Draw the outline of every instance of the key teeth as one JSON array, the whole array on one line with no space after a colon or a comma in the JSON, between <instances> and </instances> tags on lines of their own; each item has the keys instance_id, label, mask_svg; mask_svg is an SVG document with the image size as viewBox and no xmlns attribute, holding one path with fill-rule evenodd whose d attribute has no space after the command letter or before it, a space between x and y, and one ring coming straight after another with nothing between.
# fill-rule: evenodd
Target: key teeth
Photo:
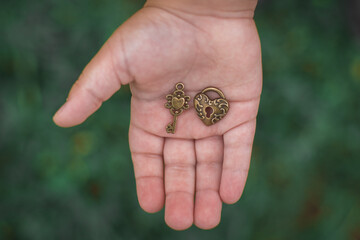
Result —
<instances>
[{"instance_id":1,"label":"key teeth","mask_svg":"<svg viewBox=\"0 0 360 240\"><path fill-rule=\"evenodd\" d=\"M167 125L166 130L167 133L171 133L174 134L175 132L175 130L172 124L173 123L171 123Z\"/></svg>"}]
</instances>

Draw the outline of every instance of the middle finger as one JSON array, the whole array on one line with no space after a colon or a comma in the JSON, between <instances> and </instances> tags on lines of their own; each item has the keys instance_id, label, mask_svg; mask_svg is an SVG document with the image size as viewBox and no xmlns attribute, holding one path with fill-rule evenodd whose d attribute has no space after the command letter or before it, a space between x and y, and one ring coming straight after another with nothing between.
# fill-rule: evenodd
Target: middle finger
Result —
<instances>
[{"instance_id":1,"label":"middle finger","mask_svg":"<svg viewBox=\"0 0 360 240\"><path fill-rule=\"evenodd\" d=\"M178 139L166 138L164 146L165 178L165 192L166 196L165 205L165 222L172 228L178 230L183 230L190 227L193 223L194 198L195 182L195 147L194 140Z\"/></svg>"}]
</instances>

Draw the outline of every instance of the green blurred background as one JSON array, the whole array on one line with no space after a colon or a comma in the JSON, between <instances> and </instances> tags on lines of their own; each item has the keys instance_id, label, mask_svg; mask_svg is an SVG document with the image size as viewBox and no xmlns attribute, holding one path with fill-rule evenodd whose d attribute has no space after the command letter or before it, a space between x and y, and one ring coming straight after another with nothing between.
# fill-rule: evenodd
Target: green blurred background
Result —
<instances>
[{"instance_id":1,"label":"green blurred background","mask_svg":"<svg viewBox=\"0 0 360 240\"><path fill-rule=\"evenodd\" d=\"M241 200L236 205L224 205L221 223L215 230L205 231L193 227L183 232L176 232L167 227L163 219L164 212L148 214L141 210L137 201L133 171L127 140L130 92L128 87L124 87L83 125L69 129L58 128L52 122L51 116L64 101L69 89L83 68L120 23L124 21L143 5L143 1L117 0L34 0L1 1L0 11L0 239L28 239L32 240L67 239L253 239L269 240L292 239L360 240L360 1L324 0L260 1L255 18L262 42L264 70L264 86L259 115L251 168L246 188Z\"/></svg>"}]
</instances>

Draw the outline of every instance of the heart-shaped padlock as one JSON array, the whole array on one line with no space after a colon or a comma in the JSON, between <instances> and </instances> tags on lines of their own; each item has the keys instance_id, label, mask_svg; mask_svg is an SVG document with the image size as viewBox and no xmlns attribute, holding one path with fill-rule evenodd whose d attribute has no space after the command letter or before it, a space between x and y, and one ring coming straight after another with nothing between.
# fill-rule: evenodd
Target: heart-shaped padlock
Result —
<instances>
[{"instance_id":1,"label":"heart-shaped padlock","mask_svg":"<svg viewBox=\"0 0 360 240\"><path fill-rule=\"evenodd\" d=\"M198 116L202 120L205 125L209 126L214 124L222 119L227 113L229 109L229 104L224 95L222 91L216 88L212 87L209 87L204 89L201 93L197 94L194 99L194 106ZM212 100L204 93L208 92L209 91L213 91L217 93L220 97Z\"/></svg>"}]
</instances>

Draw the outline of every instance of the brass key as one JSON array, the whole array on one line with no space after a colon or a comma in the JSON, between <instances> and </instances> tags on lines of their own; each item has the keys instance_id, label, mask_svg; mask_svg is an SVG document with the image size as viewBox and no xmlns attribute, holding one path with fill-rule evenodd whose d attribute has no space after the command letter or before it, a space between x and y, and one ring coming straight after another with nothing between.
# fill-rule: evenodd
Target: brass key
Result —
<instances>
[{"instance_id":1,"label":"brass key","mask_svg":"<svg viewBox=\"0 0 360 240\"><path fill-rule=\"evenodd\" d=\"M166 132L174 134L177 120L177 118L184 110L189 108L188 101L189 103L190 97L186 96L183 90L184 88L184 84L182 83L177 83L175 87L175 91L173 93L166 96L167 102L165 105L166 108L170 109L170 112L173 116L173 122L169 123L166 127Z\"/></svg>"}]
</instances>

